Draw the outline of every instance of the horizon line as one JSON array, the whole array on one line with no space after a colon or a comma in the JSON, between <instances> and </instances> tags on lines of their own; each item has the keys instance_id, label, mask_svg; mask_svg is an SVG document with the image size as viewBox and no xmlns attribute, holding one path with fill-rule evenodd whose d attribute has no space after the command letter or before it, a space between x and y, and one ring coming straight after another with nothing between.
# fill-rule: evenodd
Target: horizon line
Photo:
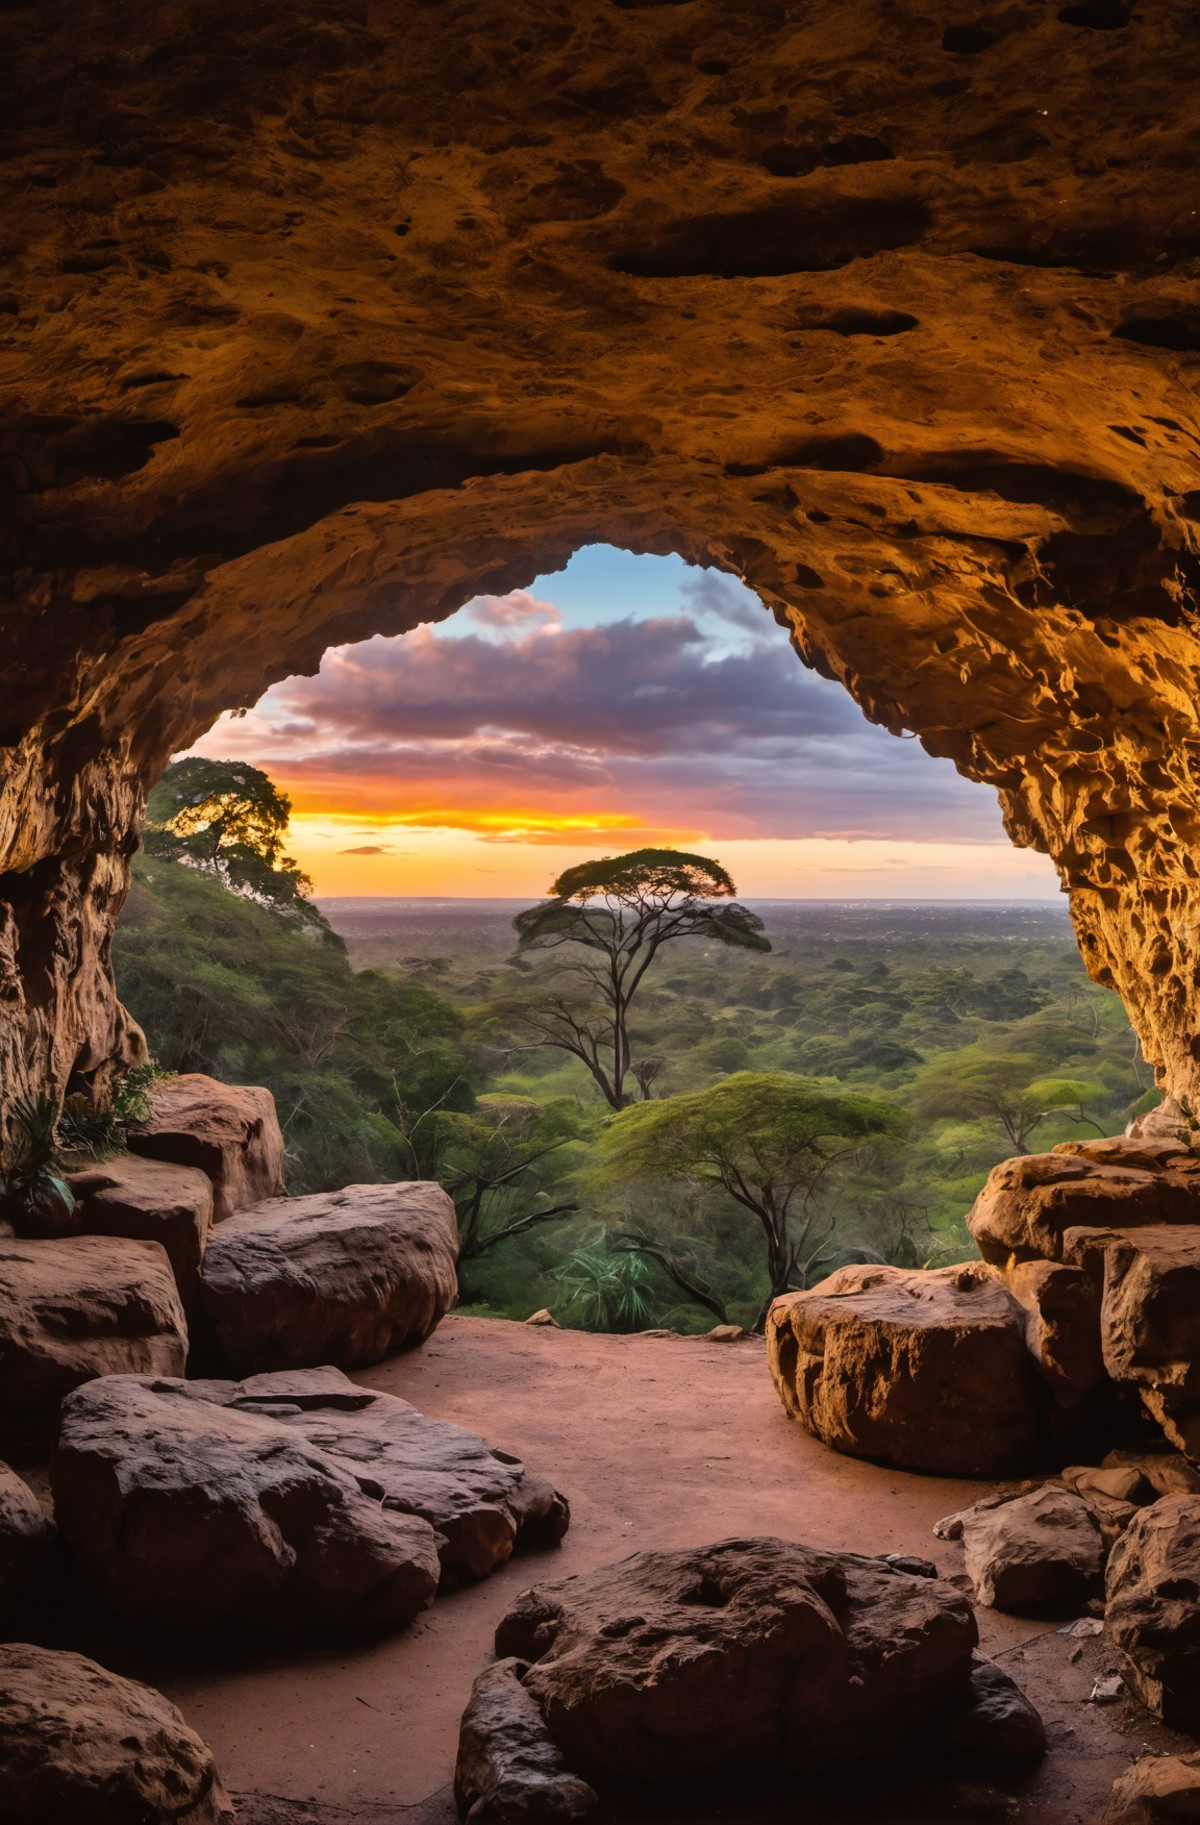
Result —
<instances>
[{"instance_id":1,"label":"horizon line","mask_svg":"<svg viewBox=\"0 0 1200 1825\"><path fill-rule=\"evenodd\" d=\"M1065 895L1032 899L1007 896L962 898L906 896L819 896L811 895L777 896L739 894L734 897L740 900L771 904L856 905L986 906L991 905L1041 907L1061 906ZM525 905L553 898L549 895L531 897L508 895L399 894L360 895L346 894L321 894L312 897L315 904L352 901L371 902L452 902L458 904L497 902Z\"/></svg>"}]
</instances>

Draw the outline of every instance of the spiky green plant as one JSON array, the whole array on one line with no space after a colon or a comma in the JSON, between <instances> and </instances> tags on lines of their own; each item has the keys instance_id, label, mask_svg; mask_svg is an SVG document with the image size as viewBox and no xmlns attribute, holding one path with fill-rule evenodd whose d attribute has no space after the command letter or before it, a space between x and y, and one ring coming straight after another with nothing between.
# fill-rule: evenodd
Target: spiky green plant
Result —
<instances>
[{"instance_id":1,"label":"spiky green plant","mask_svg":"<svg viewBox=\"0 0 1200 1825\"><path fill-rule=\"evenodd\" d=\"M0 1191L0 1211L20 1235L49 1237L70 1233L75 1226L75 1199L68 1185L55 1169L58 1163L58 1105L44 1092L15 1099L7 1122L4 1143L4 1171Z\"/></svg>"},{"instance_id":2,"label":"spiky green plant","mask_svg":"<svg viewBox=\"0 0 1200 1825\"><path fill-rule=\"evenodd\" d=\"M578 1248L564 1262L556 1275L560 1307L565 1318L574 1318L584 1329L613 1332L629 1332L645 1328L650 1318L649 1265L638 1255L627 1252L611 1252L603 1239L596 1245Z\"/></svg>"}]
</instances>

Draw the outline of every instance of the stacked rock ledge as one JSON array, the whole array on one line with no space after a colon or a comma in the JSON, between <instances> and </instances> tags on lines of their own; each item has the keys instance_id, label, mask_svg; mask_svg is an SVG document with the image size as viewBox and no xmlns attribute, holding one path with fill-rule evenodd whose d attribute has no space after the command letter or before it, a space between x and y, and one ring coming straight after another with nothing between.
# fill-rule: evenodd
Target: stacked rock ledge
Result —
<instances>
[{"instance_id":1,"label":"stacked rock ledge","mask_svg":"<svg viewBox=\"0 0 1200 1825\"><path fill-rule=\"evenodd\" d=\"M1111 1431L1117 1401L1133 1396L1179 1450L1200 1456L1200 1155L1180 1133L1150 1133L1065 1145L1050 1153L1009 1160L992 1171L967 1220L983 1260L926 1272L883 1266L845 1266L814 1288L775 1300L766 1324L770 1367L784 1406L816 1436L837 1449L905 1469L966 1476L1023 1474L1079 1454Z\"/></svg>"},{"instance_id":2,"label":"stacked rock ledge","mask_svg":"<svg viewBox=\"0 0 1200 1825\"><path fill-rule=\"evenodd\" d=\"M247 1206L283 1193L284 1144L271 1092L258 1086L229 1086L198 1072L177 1076L154 1090L150 1098L151 1111L146 1120L130 1124L126 1135L130 1152L158 1161L201 1170L213 1186L213 1221L219 1223Z\"/></svg>"},{"instance_id":3,"label":"stacked rock ledge","mask_svg":"<svg viewBox=\"0 0 1200 1825\"><path fill-rule=\"evenodd\" d=\"M95 1377L130 1374L183 1375L188 1343L187 1323L167 1254L156 1241L83 1236L47 1241L0 1240L0 1450L17 1457L44 1450L53 1442L61 1403L72 1390Z\"/></svg>"}]
</instances>

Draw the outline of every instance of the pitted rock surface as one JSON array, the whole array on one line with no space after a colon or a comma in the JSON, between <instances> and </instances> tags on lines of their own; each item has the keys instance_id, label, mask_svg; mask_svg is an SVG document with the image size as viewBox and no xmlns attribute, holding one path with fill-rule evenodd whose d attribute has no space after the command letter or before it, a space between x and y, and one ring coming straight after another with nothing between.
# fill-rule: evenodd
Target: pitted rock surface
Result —
<instances>
[{"instance_id":1,"label":"pitted rock surface","mask_svg":"<svg viewBox=\"0 0 1200 1825\"><path fill-rule=\"evenodd\" d=\"M876 1558L820 1552L780 1539L750 1537L692 1549L640 1553L607 1567L524 1592L498 1625L495 1651L519 1682L521 1711L500 1734L501 1747L528 1730L524 1702L531 1696L568 1768L590 1782L613 1777L665 1781L712 1772L783 1769L806 1776L848 1757L895 1752L915 1739L943 1747L949 1727L973 1714L982 1740L986 1681L977 1681L975 1618L968 1601L935 1578L909 1575ZM458 1785L459 1813L465 1817L487 1788L463 1776L488 1764L478 1741L483 1701L500 1710L502 1674L495 1667L482 1674L465 1726ZM1001 1753L998 1691L992 1689L993 1750ZM512 1816L483 1808L477 1817Z\"/></svg>"},{"instance_id":2,"label":"pitted rock surface","mask_svg":"<svg viewBox=\"0 0 1200 1825\"><path fill-rule=\"evenodd\" d=\"M16 1643L0 1647L0 1816L14 1825L186 1825L231 1825L234 1816L209 1751L171 1702L151 1688L112 1673L80 1655Z\"/></svg>"},{"instance_id":3,"label":"pitted rock surface","mask_svg":"<svg viewBox=\"0 0 1200 1825\"><path fill-rule=\"evenodd\" d=\"M845 1266L808 1291L785 1295L773 1302L767 1321L768 1363L785 1408L818 1438L842 1451L912 1470L963 1476L999 1475L1026 1466L1042 1441L1050 1395L1024 1342L1025 1313L985 1265L968 1263L929 1272L870 1266Z\"/></svg>"},{"instance_id":4,"label":"pitted rock surface","mask_svg":"<svg viewBox=\"0 0 1200 1825\"><path fill-rule=\"evenodd\" d=\"M1090 971L1121 992L1163 1084L1186 1102L1200 1087L1194 956L1200 835L1197 445L1194 167L1200 46L1188 8L1014 3L975 27L945 0L916 13L878 0L817 0L801 9L698 0L686 7L591 0L527 20L506 0L437 8L316 0L244 9L173 0L150 11L47 0L3 14L5 263L0 368L6 390L3 782L0 786L0 1060L6 1085L96 1084L145 1046L115 997L109 948L148 787L172 753L286 673L316 669L325 646L441 619L473 594L524 585L592 539L709 562L746 578L810 663L845 683L868 716L998 789L1011 837L1055 857Z\"/></svg>"},{"instance_id":5,"label":"pitted rock surface","mask_svg":"<svg viewBox=\"0 0 1200 1825\"><path fill-rule=\"evenodd\" d=\"M234 1624L301 1632L343 1627L395 1628L407 1625L433 1598L440 1575L437 1533L417 1516L387 1511L348 1469L285 1426L252 1411L218 1407L183 1381L110 1375L79 1390L65 1405L50 1477L59 1527L81 1570L111 1609L126 1621L171 1629Z\"/></svg>"},{"instance_id":6,"label":"pitted rock surface","mask_svg":"<svg viewBox=\"0 0 1200 1825\"><path fill-rule=\"evenodd\" d=\"M364 1366L428 1337L457 1297L457 1220L453 1202L437 1184L418 1181L345 1187L342 1191L266 1201L241 1212L214 1230L204 1259L199 1299L224 1358L237 1374L323 1365Z\"/></svg>"},{"instance_id":7,"label":"pitted rock surface","mask_svg":"<svg viewBox=\"0 0 1200 1825\"><path fill-rule=\"evenodd\" d=\"M261 1415L299 1435L369 1486L386 1511L417 1515L438 1530L444 1579L482 1578L513 1552L557 1545L570 1523L566 1499L514 1457L459 1426L427 1417L401 1398L360 1388L335 1368L321 1370L260 1375L241 1382L197 1381L188 1384L189 1393L225 1408Z\"/></svg>"},{"instance_id":8,"label":"pitted rock surface","mask_svg":"<svg viewBox=\"0 0 1200 1825\"><path fill-rule=\"evenodd\" d=\"M1191 1754L1142 1756L1115 1783L1109 1806L1105 1812L1102 1825L1188 1825L1200 1817L1200 1751Z\"/></svg>"},{"instance_id":9,"label":"pitted rock surface","mask_svg":"<svg viewBox=\"0 0 1200 1825\"><path fill-rule=\"evenodd\" d=\"M61 1402L70 1391L94 1377L143 1373L181 1376L186 1363L188 1340L186 1321L167 1256L157 1242L82 1236L52 1241L22 1241L0 1238L0 1447L13 1454L44 1450L54 1439Z\"/></svg>"},{"instance_id":10,"label":"pitted rock surface","mask_svg":"<svg viewBox=\"0 0 1200 1825\"><path fill-rule=\"evenodd\" d=\"M226 1085L198 1072L173 1078L150 1093L150 1117L127 1127L130 1152L178 1166L189 1166L203 1171L213 1184L212 1222L218 1223L250 1205L283 1192L284 1145L272 1094L262 1087Z\"/></svg>"},{"instance_id":11,"label":"pitted rock surface","mask_svg":"<svg viewBox=\"0 0 1200 1825\"><path fill-rule=\"evenodd\" d=\"M1068 1232L1066 1242L1069 1255L1084 1265L1102 1288L1101 1340L1106 1370L1115 1382L1135 1389L1170 1441L1193 1458L1200 1457L1200 1228L1148 1227L1127 1230L1078 1230Z\"/></svg>"}]
</instances>

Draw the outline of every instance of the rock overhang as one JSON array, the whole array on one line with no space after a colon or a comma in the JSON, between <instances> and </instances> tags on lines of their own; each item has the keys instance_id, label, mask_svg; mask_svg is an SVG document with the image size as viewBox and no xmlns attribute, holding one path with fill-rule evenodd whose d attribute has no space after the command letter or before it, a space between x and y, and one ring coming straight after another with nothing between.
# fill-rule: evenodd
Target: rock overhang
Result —
<instances>
[{"instance_id":1,"label":"rock overhang","mask_svg":"<svg viewBox=\"0 0 1200 1825\"><path fill-rule=\"evenodd\" d=\"M527 18L508 5L301 3L246 12L212 0L178 0L128 29L54 1L5 15L13 107L4 150L10 256L0 346L9 394L6 661L12 690L3 720L4 994L14 1018L9 1076L88 1079L139 1044L114 999L106 955L147 786L173 749L289 671L316 669L326 645L443 617L475 592L521 586L594 538L723 566L754 587L808 662L846 684L867 714L999 789L1011 836L1056 858L1090 969L1123 993L1164 1084L1185 1096L1195 1089L1197 640L1196 358L1193 67L1199 55L1182 16L1017 1L973 26L940 4L919 17L876 0L744 12L721 0L640 6L600 0Z\"/></svg>"}]
</instances>

